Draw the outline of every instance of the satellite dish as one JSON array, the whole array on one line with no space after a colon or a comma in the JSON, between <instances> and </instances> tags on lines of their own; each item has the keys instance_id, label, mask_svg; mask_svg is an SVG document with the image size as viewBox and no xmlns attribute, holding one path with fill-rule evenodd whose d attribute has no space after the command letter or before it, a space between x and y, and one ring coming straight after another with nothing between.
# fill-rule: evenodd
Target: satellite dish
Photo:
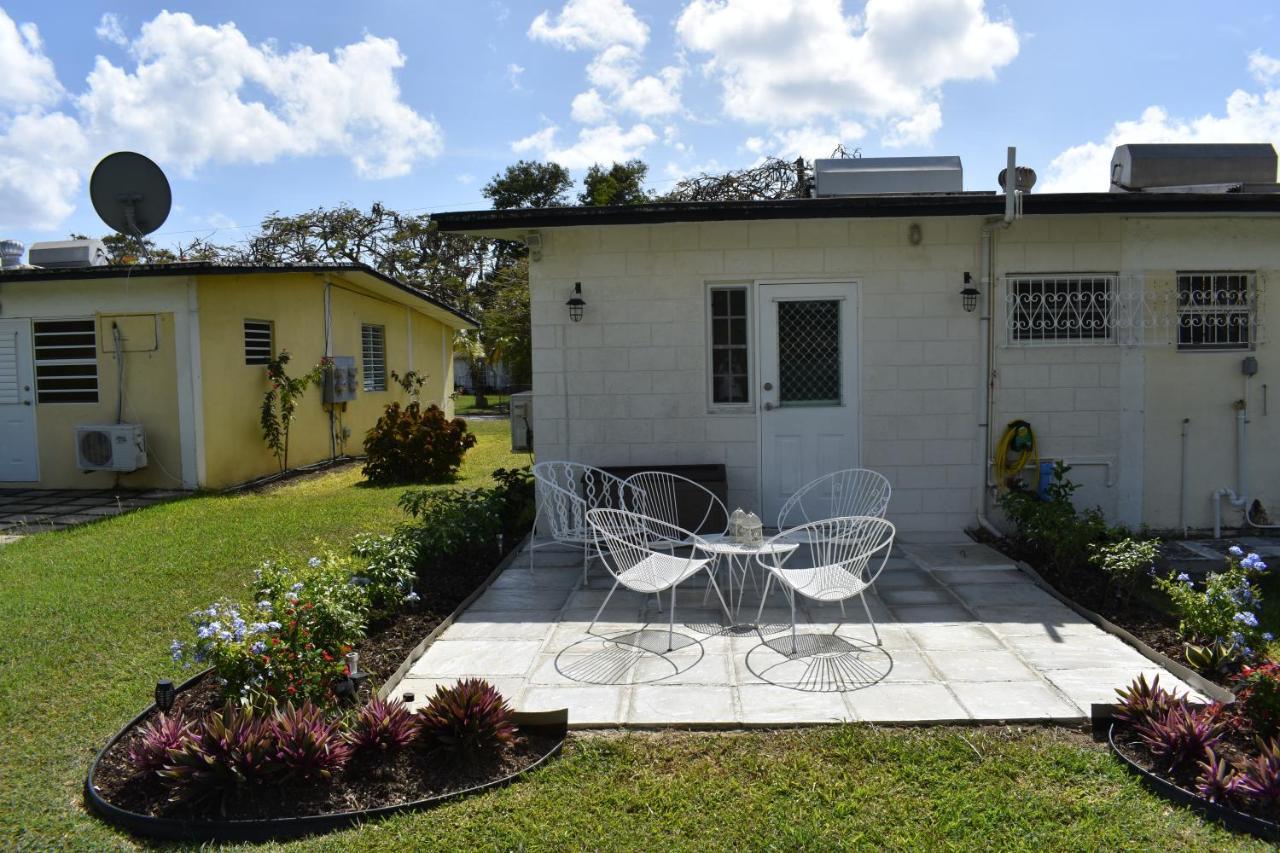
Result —
<instances>
[{"instance_id":1,"label":"satellite dish","mask_svg":"<svg viewBox=\"0 0 1280 853\"><path fill-rule=\"evenodd\" d=\"M96 165L90 180L90 197L96 212L107 226L126 236L139 237L154 232L164 223L171 209L172 199L170 186L163 172L152 160L138 153L125 151L109 154Z\"/></svg>"}]
</instances>

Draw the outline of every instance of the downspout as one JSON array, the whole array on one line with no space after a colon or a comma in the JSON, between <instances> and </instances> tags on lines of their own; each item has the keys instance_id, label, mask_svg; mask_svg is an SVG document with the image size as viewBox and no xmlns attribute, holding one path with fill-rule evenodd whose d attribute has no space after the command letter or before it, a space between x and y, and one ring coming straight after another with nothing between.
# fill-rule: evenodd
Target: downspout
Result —
<instances>
[{"instance_id":1,"label":"downspout","mask_svg":"<svg viewBox=\"0 0 1280 853\"><path fill-rule=\"evenodd\" d=\"M1181 423L1180 491L1179 496L1179 524L1183 537L1187 536L1188 528L1187 515L1188 517L1186 480L1189 463L1189 430L1190 418L1184 418Z\"/></svg>"},{"instance_id":2,"label":"downspout","mask_svg":"<svg viewBox=\"0 0 1280 853\"><path fill-rule=\"evenodd\" d=\"M325 275L323 295L324 309L324 354L327 360L333 357L332 347L332 283L328 275ZM331 461L337 458L336 416L335 409L336 403L328 403L329 434L331 451Z\"/></svg>"},{"instance_id":3,"label":"downspout","mask_svg":"<svg viewBox=\"0 0 1280 853\"><path fill-rule=\"evenodd\" d=\"M996 290L994 231L1008 229L1021 213L1017 192L1016 147L1010 146L1007 150L1007 166L1005 172L1005 211L1003 216L991 217L985 220L980 232L980 280L984 282L987 290L983 314L980 318L980 338L985 337L985 344L982 348L980 362L983 399L983 420L979 425L981 458L977 507L977 521L980 527L995 536L1003 538L1004 534L989 521L986 514L987 494L996 485L992 480L991 424L994 417L994 390L996 373L994 367L995 335L993 320Z\"/></svg>"},{"instance_id":4,"label":"downspout","mask_svg":"<svg viewBox=\"0 0 1280 853\"><path fill-rule=\"evenodd\" d=\"M1222 502L1225 497L1231 506L1245 509L1246 518L1249 499L1247 491L1247 468L1245 462L1247 455L1247 402L1243 398L1234 404L1236 411L1236 490L1226 487L1215 490L1212 494L1214 509L1214 538L1221 538Z\"/></svg>"}]
</instances>

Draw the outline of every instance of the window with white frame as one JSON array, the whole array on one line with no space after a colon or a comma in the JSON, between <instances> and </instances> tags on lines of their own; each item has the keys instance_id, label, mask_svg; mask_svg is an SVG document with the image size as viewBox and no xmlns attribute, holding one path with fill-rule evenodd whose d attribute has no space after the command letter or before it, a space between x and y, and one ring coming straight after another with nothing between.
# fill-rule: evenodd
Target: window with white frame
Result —
<instances>
[{"instance_id":1,"label":"window with white frame","mask_svg":"<svg viewBox=\"0 0 1280 853\"><path fill-rule=\"evenodd\" d=\"M711 402L716 405L737 405L750 403L750 382L748 328L748 290L746 286L709 288Z\"/></svg>"},{"instance_id":2,"label":"window with white frame","mask_svg":"<svg viewBox=\"0 0 1280 853\"><path fill-rule=\"evenodd\" d=\"M1109 341L1113 338L1113 313L1117 277L1113 274L1038 274L1007 277L1007 336L1010 343L1023 344L1070 344Z\"/></svg>"},{"instance_id":3,"label":"window with white frame","mask_svg":"<svg viewBox=\"0 0 1280 853\"><path fill-rule=\"evenodd\" d=\"M273 325L271 321L251 320L245 320L243 324L244 344L244 364L249 365L267 365L273 356Z\"/></svg>"},{"instance_id":4,"label":"window with white frame","mask_svg":"<svg viewBox=\"0 0 1280 853\"><path fill-rule=\"evenodd\" d=\"M96 321L92 319L34 321L33 336L37 401L41 403L96 403L98 399L98 373Z\"/></svg>"},{"instance_id":5,"label":"window with white frame","mask_svg":"<svg viewBox=\"0 0 1280 853\"><path fill-rule=\"evenodd\" d=\"M362 355L363 391L385 391L387 387L385 348L385 326L363 323L361 328L362 340Z\"/></svg>"},{"instance_id":6,"label":"window with white frame","mask_svg":"<svg viewBox=\"0 0 1280 853\"><path fill-rule=\"evenodd\" d=\"M1177 345L1179 350L1248 350L1254 343L1256 297L1256 275L1250 271L1181 272L1177 272L1178 311L1178 332Z\"/></svg>"}]
</instances>

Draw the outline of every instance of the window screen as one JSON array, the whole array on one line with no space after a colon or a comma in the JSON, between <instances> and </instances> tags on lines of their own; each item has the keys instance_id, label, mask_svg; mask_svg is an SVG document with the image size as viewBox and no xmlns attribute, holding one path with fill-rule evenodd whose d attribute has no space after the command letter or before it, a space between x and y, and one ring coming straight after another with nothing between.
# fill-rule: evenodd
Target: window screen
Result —
<instances>
[{"instance_id":1,"label":"window screen","mask_svg":"<svg viewBox=\"0 0 1280 853\"><path fill-rule=\"evenodd\" d=\"M750 402L750 388L748 345L747 289L743 287L713 288L710 292L711 310L711 374L712 402L716 404L744 404Z\"/></svg>"},{"instance_id":2,"label":"window screen","mask_svg":"<svg viewBox=\"0 0 1280 853\"><path fill-rule=\"evenodd\" d=\"M387 387L386 380L385 347L385 327L381 325L362 324L362 347L363 391L385 391Z\"/></svg>"},{"instance_id":3,"label":"window screen","mask_svg":"<svg viewBox=\"0 0 1280 853\"><path fill-rule=\"evenodd\" d=\"M1243 350L1252 347L1255 318L1255 281L1253 272L1180 272L1177 277L1178 287L1178 349L1183 350Z\"/></svg>"},{"instance_id":4,"label":"window screen","mask_svg":"<svg viewBox=\"0 0 1280 853\"><path fill-rule=\"evenodd\" d=\"M96 403L98 399L98 375L96 323L93 319L76 320L36 321L33 325L37 398L38 403Z\"/></svg>"}]
</instances>

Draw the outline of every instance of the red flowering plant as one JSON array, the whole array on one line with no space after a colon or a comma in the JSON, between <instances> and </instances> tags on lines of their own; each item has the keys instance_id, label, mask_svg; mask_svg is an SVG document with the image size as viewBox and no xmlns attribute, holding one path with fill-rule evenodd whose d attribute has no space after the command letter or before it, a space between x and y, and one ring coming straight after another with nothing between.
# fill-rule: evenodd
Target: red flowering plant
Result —
<instances>
[{"instance_id":1,"label":"red flowering plant","mask_svg":"<svg viewBox=\"0 0 1280 853\"><path fill-rule=\"evenodd\" d=\"M1268 662L1255 667L1247 666L1243 667L1235 687L1237 715L1258 735L1265 738L1274 738L1280 731L1280 663Z\"/></svg>"}]
</instances>

